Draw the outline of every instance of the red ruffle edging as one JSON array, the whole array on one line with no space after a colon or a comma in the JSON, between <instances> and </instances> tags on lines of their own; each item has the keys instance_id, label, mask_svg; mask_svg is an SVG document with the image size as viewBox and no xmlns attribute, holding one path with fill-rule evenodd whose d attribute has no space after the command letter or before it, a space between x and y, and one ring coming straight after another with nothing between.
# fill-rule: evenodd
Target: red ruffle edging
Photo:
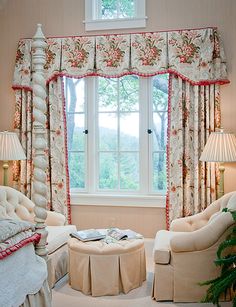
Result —
<instances>
[{"instance_id":1,"label":"red ruffle edging","mask_svg":"<svg viewBox=\"0 0 236 307\"><path fill-rule=\"evenodd\" d=\"M35 233L30 237L22 240L16 244L2 251L0 251L0 260L1 260L12 254L14 252L27 245L28 244L33 242L37 244L40 241L41 235L37 233Z\"/></svg>"}]
</instances>

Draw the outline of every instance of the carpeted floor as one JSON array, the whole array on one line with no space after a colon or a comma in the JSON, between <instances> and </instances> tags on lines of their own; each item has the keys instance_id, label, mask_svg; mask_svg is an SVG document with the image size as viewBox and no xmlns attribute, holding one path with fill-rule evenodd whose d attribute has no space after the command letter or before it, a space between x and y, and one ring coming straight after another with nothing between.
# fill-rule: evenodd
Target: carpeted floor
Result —
<instances>
[{"instance_id":1,"label":"carpeted floor","mask_svg":"<svg viewBox=\"0 0 236 307\"><path fill-rule=\"evenodd\" d=\"M153 239L145 239L145 244L147 263L147 279L142 286L129 292L128 294L121 294L117 296L111 296L95 297L87 296L80 292L81 291L72 290L68 284L68 278L67 276L63 279L57 283L53 290L52 294L53 298L53 307L176 307L174 306L183 307L197 307L201 306L205 307L214 306L211 304L197 304L191 303L185 304L181 303L176 304L169 302L164 302L160 303L152 300L151 297L152 282L153 276L153 262L152 255ZM220 307L232 307L232 303L222 303Z\"/></svg>"}]
</instances>

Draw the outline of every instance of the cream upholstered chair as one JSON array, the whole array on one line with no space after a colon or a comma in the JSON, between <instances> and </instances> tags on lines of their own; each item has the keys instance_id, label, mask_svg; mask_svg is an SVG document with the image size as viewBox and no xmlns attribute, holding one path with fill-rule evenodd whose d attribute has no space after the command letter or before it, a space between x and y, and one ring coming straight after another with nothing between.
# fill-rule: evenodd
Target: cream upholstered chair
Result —
<instances>
[{"instance_id":1,"label":"cream upholstered chair","mask_svg":"<svg viewBox=\"0 0 236 307\"><path fill-rule=\"evenodd\" d=\"M48 281L50 286L53 287L56 282L68 272L68 250L67 243L69 236L70 232L76 231L76 227L73 225L65 225L65 218L62 214L55 212L47 211L47 218L45 222L47 226L48 234L47 242L48 256ZM10 187L0 186L0 218L13 219L20 219L32 222L34 223L34 203L22 193Z\"/></svg>"},{"instance_id":2,"label":"cream upholstered chair","mask_svg":"<svg viewBox=\"0 0 236 307\"><path fill-rule=\"evenodd\" d=\"M216 258L216 252L219 245L229 233L234 223L234 221L230 212L222 212L222 209L226 207L232 210L236 210L236 192L232 192L227 194L215 201L208 207L200 213L189 217L176 219L171 224L170 231L165 230L161 230L157 232L154 245L154 259L155 265L152 296L156 301L169 300L176 302L198 302L205 296L206 292L207 286L200 286L199 283L216 277L220 270L215 266L214 261Z\"/></svg>"}]
</instances>

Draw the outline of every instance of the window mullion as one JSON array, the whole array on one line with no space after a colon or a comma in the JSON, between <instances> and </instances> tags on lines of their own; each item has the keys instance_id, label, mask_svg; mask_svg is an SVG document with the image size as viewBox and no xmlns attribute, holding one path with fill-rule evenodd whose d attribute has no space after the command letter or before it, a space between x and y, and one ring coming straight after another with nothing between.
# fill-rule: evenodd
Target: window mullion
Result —
<instances>
[{"instance_id":1,"label":"window mullion","mask_svg":"<svg viewBox=\"0 0 236 307\"><path fill-rule=\"evenodd\" d=\"M97 91L96 81L94 77L90 77L85 79L86 81L86 95L85 93L87 109L86 110L87 125L88 129L87 146L87 191L90 193L94 193L96 189L95 179L96 175L96 169L95 165L97 164L97 161L95 161L96 156L95 152L97 147L95 147L96 131L97 117L95 121L94 118L95 120L96 99L95 99Z\"/></svg>"},{"instance_id":2,"label":"window mullion","mask_svg":"<svg viewBox=\"0 0 236 307\"><path fill-rule=\"evenodd\" d=\"M117 145L117 158L118 166L117 164L118 170L117 168L118 174L118 189L119 191L121 186L120 183L120 161L121 157L120 148L120 79L118 79L117 86L117 138L118 136Z\"/></svg>"},{"instance_id":3,"label":"window mullion","mask_svg":"<svg viewBox=\"0 0 236 307\"><path fill-rule=\"evenodd\" d=\"M149 95L148 100L148 115L149 129L153 130L152 131L152 133L148 135L148 176L149 188L148 193L154 192L153 191L153 135L154 131L153 114L153 80L154 79L150 78L148 80L148 91Z\"/></svg>"},{"instance_id":4,"label":"window mullion","mask_svg":"<svg viewBox=\"0 0 236 307\"><path fill-rule=\"evenodd\" d=\"M140 193L142 194L146 194L148 190L149 181L148 174L148 136L147 132L148 126L148 80L149 79L140 77L139 80L140 88L139 86L140 111L139 115L140 119L140 155L139 159L140 175Z\"/></svg>"}]
</instances>

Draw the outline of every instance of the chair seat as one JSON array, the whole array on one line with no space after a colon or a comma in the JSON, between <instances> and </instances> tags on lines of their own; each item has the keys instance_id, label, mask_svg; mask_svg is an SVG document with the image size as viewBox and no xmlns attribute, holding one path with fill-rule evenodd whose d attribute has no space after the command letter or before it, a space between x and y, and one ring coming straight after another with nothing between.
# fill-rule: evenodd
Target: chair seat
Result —
<instances>
[{"instance_id":1,"label":"chair seat","mask_svg":"<svg viewBox=\"0 0 236 307\"><path fill-rule=\"evenodd\" d=\"M157 232L154 243L154 247L153 251L154 261L156 264L169 264L170 262L170 255L171 257L170 250L170 240L177 234L179 233L170 231L163 230L161 230Z\"/></svg>"},{"instance_id":2,"label":"chair seat","mask_svg":"<svg viewBox=\"0 0 236 307\"><path fill-rule=\"evenodd\" d=\"M48 253L49 255L65 244L66 244L69 238L69 236L72 232L76 232L76 226L74 225L68 225L64 226L47 226L46 229L48 231L48 235L47 239L48 245L47 244Z\"/></svg>"}]
</instances>

